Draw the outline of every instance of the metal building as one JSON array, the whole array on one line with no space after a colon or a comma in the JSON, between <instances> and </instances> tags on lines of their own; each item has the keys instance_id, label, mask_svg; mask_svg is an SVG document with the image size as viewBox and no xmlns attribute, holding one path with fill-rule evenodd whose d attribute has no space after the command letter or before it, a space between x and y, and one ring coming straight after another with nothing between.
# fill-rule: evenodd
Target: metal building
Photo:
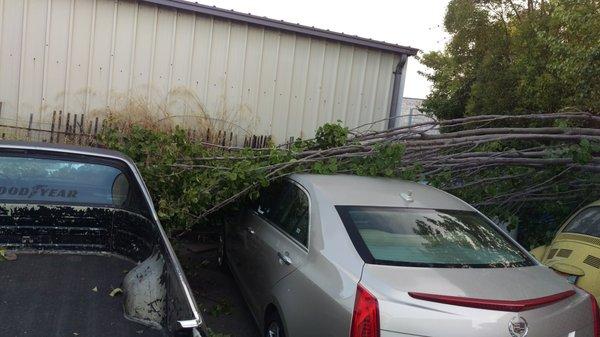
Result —
<instances>
[{"instance_id":1,"label":"metal building","mask_svg":"<svg viewBox=\"0 0 600 337\"><path fill-rule=\"evenodd\" d=\"M49 126L54 111L90 116L103 116L109 111L150 111L158 116L166 115L185 124L185 116L205 116L208 120L224 122L247 133L272 135L277 142L292 137L309 137L320 124L340 120L351 127L378 121L373 127L380 130L389 127L387 119L399 113L407 57L416 54L416 49L206 6L179 0L0 0L0 124L22 126L34 123L42 128Z\"/></svg>"}]
</instances>

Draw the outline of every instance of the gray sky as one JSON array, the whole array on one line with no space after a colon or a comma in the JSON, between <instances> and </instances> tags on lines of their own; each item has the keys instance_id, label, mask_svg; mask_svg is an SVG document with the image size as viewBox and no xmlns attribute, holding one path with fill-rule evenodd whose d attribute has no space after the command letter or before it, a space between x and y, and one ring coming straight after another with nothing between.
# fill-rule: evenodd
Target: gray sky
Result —
<instances>
[{"instance_id":1,"label":"gray sky","mask_svg":"<svg viewBox=\"0 0 600 337\"><path fill-rule=\"evenodd\" d=\"M423 51L441 50L447 39L447 35L443 29L443 19L448 0L301 0L196 0L204 4L253 14L351 34L373 39L386 41L418 48ZM424 98L430 90L430 84L416 72L426 69L411 57L408 66L408 72L405 91L405 97Z\"/></svg>"}]
</instances>

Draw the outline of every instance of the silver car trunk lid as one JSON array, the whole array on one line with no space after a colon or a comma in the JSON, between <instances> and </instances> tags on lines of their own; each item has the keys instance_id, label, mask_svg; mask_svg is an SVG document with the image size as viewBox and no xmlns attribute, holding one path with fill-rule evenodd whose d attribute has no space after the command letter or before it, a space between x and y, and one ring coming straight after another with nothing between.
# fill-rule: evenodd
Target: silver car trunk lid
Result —
<instances>
[{"instance_id":1,"label":"silver car trunk lid","mask_svg":"<svg viewBox=\"0 0 600 337\"><path fill-rule=\"evenodd\" d=\"M508 327L526 321L528 337L593 337L592 326L591 305L587 294L575 288L546 267L536 266L513 268L431 268L403 267L367 264L364 268L361 283L378 298L380 307L381 329L410 335L423 336L465 337L474 336L508 336L525 337L519 334L512 335ZM514 301L533 300L564 293L563 299L533 308L520 311L496 310L478 308L462 305L442 303L411 297L411 293L490 301Z\"/></svg>"}]
</instances>

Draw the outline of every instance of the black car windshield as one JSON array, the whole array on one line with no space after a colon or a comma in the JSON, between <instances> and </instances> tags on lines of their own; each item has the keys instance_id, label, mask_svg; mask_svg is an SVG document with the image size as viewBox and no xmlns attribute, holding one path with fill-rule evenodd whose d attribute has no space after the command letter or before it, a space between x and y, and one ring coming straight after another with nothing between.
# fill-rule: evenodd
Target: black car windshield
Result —
<instances>
[{"instance_id":1,"label":"black car windshield","mask_svg":"<svg viewBox=\"0 0 600 337\"><path fill-rule=\"evenodd\" d=\"M11 155L0 155L0 202L4 203L31 204L77 205L106 206L138 210L142 207L138 189L130 182L125 169L120 168L118 163L83 160L79 161L66 157L40 157Z\"/></svg>"},{"instance_id":2,"label":"black car windshield","mask_svg":"<svg viewBox=\"0 0 600 337\"><path fill-rule=\"evenodd\" d=\"M563 232L567 233L571 233L582 234L591 236L600 237L600 207L590 207L584 209L575 216L565 228Z\"/></svg>"},{"instance_id":3,"label":"black car windshield","mask_svg":"<svg viewBox=\"0 0 600 337\"><path fill-rule=\"evenodd\" d=\"M385 207L337 206L337 209L357 250L367 263L423 267L454 268L491 268L529 266L535 263L492 224L476 212L447 210L394 208Z\"/></svg>"}]
</instances>

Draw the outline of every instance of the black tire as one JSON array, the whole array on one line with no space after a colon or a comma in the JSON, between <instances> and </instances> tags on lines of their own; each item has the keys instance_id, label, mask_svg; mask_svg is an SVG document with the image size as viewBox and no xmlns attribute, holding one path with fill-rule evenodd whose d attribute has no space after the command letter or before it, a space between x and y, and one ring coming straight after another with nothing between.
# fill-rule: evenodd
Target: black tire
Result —
<instances>
[{"instance_id":1,"label":"black tire","mask_svg":"<svg viewBox=\"0 0 600 337\"><path fill-rule=\"evenodd\" d=\"M264 337L285 337L285 329L281 319L279 315L276 311L272 311L266 316L265 324Z\"/></svg>"}]
</instances>

